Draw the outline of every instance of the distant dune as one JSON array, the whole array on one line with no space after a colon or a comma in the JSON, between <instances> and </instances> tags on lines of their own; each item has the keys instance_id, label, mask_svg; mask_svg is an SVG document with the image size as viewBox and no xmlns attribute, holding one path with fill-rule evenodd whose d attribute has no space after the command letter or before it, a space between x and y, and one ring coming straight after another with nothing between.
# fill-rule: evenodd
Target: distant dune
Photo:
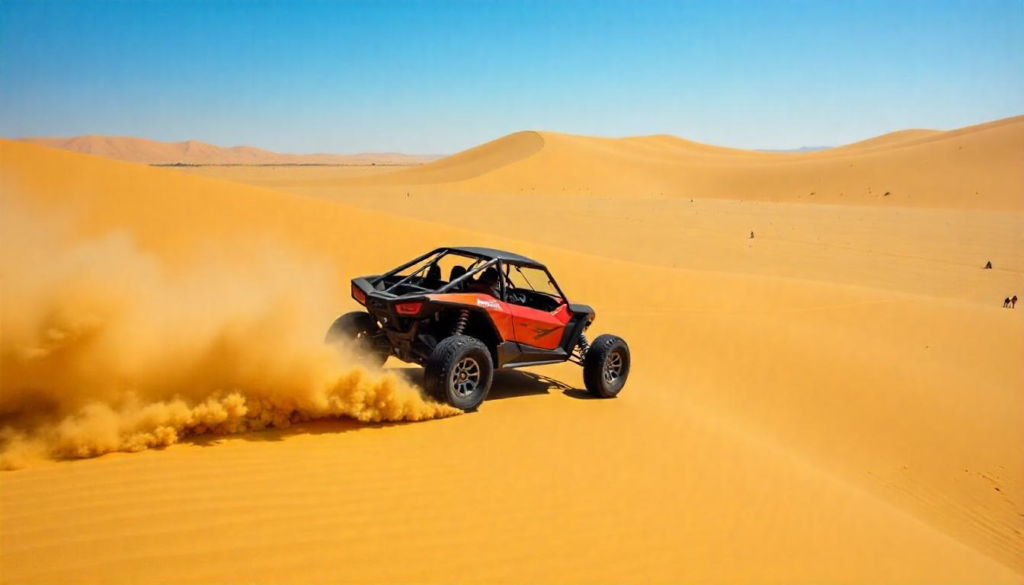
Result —
<instances>
[{"instance_id":1,"label":"distant dune","mask_svg":"<svg viewBox=\"0 0 1024 585\"><path fill-rule=\"evenodd\" d=\"M926 129L909 129L893 132L834 148L833 151L849 151L862 150L881 147L888 147L934 137L941 135L942 131Z\"/></svg>"},{"instance_id":2,"label":"distant dune","mask_svg":"<svg viewBox=\"0 0 1024 585\"><path fill-rule=\"evenodd\" d=\"M667 135L613 139L579 136L548 132L520 132L418 167L360 179L365 184L433 185L437 190L482 193L572 193L614 197L654 196L792 202L804 202L985 209L1024 209L1024 115L951 131L913 130L897 132L836 148L810 152L789 153L743 150L706 145Z\"/></svg>"},{"instance_id":3,"label":"distant dune","mask_svg":"<svg viewBox=\"0 0 1024 585\"><path fill-rule=\"evenodd\" d=\"M417 165L439 158L431 155L411 155L395 153L369 153L349 155L327 154L283 154L249 146L223 147L193 140L181 142L163 142L142 138L89 135L70 138L31 137L20 139L23 141L65 150L131 162L160 165L395 165Z\"/></svg>"}]
</instances>

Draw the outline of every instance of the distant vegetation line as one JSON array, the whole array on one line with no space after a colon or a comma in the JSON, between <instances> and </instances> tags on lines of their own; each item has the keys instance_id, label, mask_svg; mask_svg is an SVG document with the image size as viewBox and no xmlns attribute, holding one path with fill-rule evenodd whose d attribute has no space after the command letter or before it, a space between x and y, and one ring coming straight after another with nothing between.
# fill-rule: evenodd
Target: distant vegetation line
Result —
<instances>
[{"instance_id":1,"label":"distant vegetation line","mask_svg":"<svg viewBox=\"0 0 1024 585\"><path fill-rule=\"evenodd\" d=\"M834 148L833 146L807 146L793 149L755 149L760 152L779 153L802 153L822 151Z\"/></svg>"}]
</instances>

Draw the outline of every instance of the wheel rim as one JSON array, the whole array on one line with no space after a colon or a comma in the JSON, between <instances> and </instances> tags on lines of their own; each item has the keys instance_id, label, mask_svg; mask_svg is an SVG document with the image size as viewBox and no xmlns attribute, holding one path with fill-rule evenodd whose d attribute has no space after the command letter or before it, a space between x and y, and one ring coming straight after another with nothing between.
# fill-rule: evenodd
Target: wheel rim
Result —
<instances>
[{"instance_id":1,"label":"wheel rim","mask_svg":"<svg viewBox=\"0 0 1024 585\"><path fill-rule=\"evenodd\" d=\"M609 384L613 384L621 377L623 369L623 359L622 354L618 352L614 352L608 356L605 362L603 370L603 374L605 381Z\"/></svg>"},{"instance_id":2,"label":"wheel rim","mask_svg":"<svg viewBox=\"0 0 1024 585\"><path fill-rule=\"evenodd\" d=\"M481 373L481 369L479 364L474 358L468 357L463 357L455 366L452 371L450 383L456 395L463 398L468 397L474 393L480 385Z\"/></svg>"}]
</instances>

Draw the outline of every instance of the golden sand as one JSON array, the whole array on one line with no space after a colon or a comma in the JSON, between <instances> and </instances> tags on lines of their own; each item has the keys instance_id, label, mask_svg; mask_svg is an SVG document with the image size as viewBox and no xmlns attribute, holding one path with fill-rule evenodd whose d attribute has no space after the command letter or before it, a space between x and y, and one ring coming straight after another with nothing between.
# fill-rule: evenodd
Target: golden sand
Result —
<instances>
[{"instance_id":1,"label":"golden sand","mask_svg":"<svg viewBox=\"0 0 1024 585\"><path fill-rule=\"evenodd\" d=\"M611 140L542 133L516 134L434 163L390 173L355 176L326 169L157 169L8 141L0 142L0 190L4 205L3 414L38 442L31 451L0 475L0 580L7 582L765 582L1018 583L1024 576L1024 313L1001 308L1003 297L1024 292L1024 120L1016 118L947 133L912 130L817 154L777 154L708 147L669 136ZM320 353L320 337L334 315L354 309L346 279L380 270L437 245L502 246L545 261L571 299L592 304L599 314L592 333L613 332L628 340L635 360L627 387L615 401L586 400L579 368L571 364L498 374L489 401L476 413L451 417L415 392L418 370L391 360L383 372L365 372ZM167 426L189 439L161 449L55 463L62 437L90 446ZM246 398L257 413L238 415L230 392ZM177 401L176 418L141 417ZM89 402L109 406L109 416L87 417ZM47 399L26 410L28 385Z\"/></svg>"}]
</instances>

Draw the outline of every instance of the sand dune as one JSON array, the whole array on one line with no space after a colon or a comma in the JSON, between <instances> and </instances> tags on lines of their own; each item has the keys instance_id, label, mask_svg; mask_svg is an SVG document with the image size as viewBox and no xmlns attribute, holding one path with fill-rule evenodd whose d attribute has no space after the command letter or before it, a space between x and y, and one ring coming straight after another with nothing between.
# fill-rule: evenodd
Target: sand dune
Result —
<instances>
[{"instance_id":1,"label":"sand dune","mask_svg":"<svg viewBox=\"0 0 1024 585\"><path fill-rule=\"evenodd\" d=\"M23 138L22 141L70 151L137 163L167 165L183 164L194 165L417 165L438 157L422 155L409 155L393 153L372 153L349 155L321 154L294 155L277 153L249 146L222 147L193 140L170 143L141 138L91 135L68 138Z\"/></svg>"},{"instance_id":2,"label":"sand dune","mask_svg":"<svg viewBox=\"0 0 1024 585\"><path fill-rule=\"evenodd\" d=\"M543 192L548 194L577 193L607 197L634 197L639 196L781 202L809 202L854 205L876 205L1021 211L1024 207L1024 176L1019 171L1024 155L1024 117L1017 117L947 132L912 131L892 134L841 148L805 153L771 153L718 148L664 136L618 139L591 138L546 132L514 134L448 158L412 169L362 179L362 186L397 184L438 185L438 192L456 192L483 195Z\"/></svg>"},{"instance_id":3,"label":"sand dune","mask_svg":"<svg viewBox=\"0 0 1024 585\"><path fill-rule=\"evenodd\" d=\"M312 324L353 307L344 279L378 270L432 246L462 242L510 248L546 261L569 296L597 307L596 333L617 332L629 340L636 364L627 389L616 401L583 400L579 369L572 365L503 374L480 412L434 421L376 427L345 419L226 439L210 435L162 450L35 466L0 474L0 578L6 582L414 581L571 582L1020 582L1024 576L1024 440L1023 313L1001 309L997 299L1024 286L1019 180L1003 167L1019 156L1020 118L1005 123L857 155L730 153L664 137L606 140L538 133L518 134L415 170L357 178L301 169L273 176L275 190L239 184L271 181L259 168L231 174L234 183L7 141L0 142L0 192L5 210L23 209L28 235L51 225L61 246L37 262L5 262L4 281L34 281L81 256L67 252L119 237L159 275L167 293L137 293L173 306L204 307L204 319L148 322L155 343L169 335L171 349L210 339L194 326L241 313L246 352L235 353L236 373L179 393L194 400L239 381L268 380L271 395L291 378L261 375L264 361L287 369L306 362L275 358L310 341L285 344L258 335L314 336ZM992 171L987 196L961 200L951 188L920 204L916 197L826 205L784 203L792 180L841 185L861 178L847 164L882 172L900 184L956 182L948 166L974 180ZM41 279L72 291L145 291L146 273L108 262L84 281ZM279 304L265 302L255 314L227 304L239 288L264 290L290 308L285 324L261 331L248 316L274 314ZM39 335L58 316L4 291L4 359L19 359L6 325L29 309L51 318L26 322ZM140 384L162 373L153 360L135 360L117 372L119 384ZM136 354L122 336L108 335L87 357ZM4 229L4 255L27 246L24 231ZM185 359L180 379L205 379L206 370ZM92 326L117 333L106 314L91 306ZM389 363L389 374L416 383L418 370ZM689 203L693 181L716 185ZM87 369L72 370L61 383L75 388ZM16 389L5 365L4 395ZM979 268L990 254L997 270Z\"/></svg>"},{"instance_id":4,"label":"sand dune","mask_svg":"<svg viewBox=\"0 0 1024 585\"><path fill-rule=\"evenodd\" d=\"M897 145L920 141L924 139L935 137L942 134L941 131L925 129L907 129L893 132L856 142L840 146L829 150L833 153L839 152L860 151L871 149L891 147Z\"/></svg>"},{"instance_id":5,"label":"sand dune","mask_svg":"<svg viewBox=\"0 0 1024 585\"><path fill-rule=\"evenodd\" d=\"M403 182L447 182L460 181L480 176L515 163L542 151L546 147L544 135L537 132L528 131L512 134L437 161L428 168L423 169L419 172L400 172L396 175L388 176L397 178Z\"/></svg>"}]
</instances>

